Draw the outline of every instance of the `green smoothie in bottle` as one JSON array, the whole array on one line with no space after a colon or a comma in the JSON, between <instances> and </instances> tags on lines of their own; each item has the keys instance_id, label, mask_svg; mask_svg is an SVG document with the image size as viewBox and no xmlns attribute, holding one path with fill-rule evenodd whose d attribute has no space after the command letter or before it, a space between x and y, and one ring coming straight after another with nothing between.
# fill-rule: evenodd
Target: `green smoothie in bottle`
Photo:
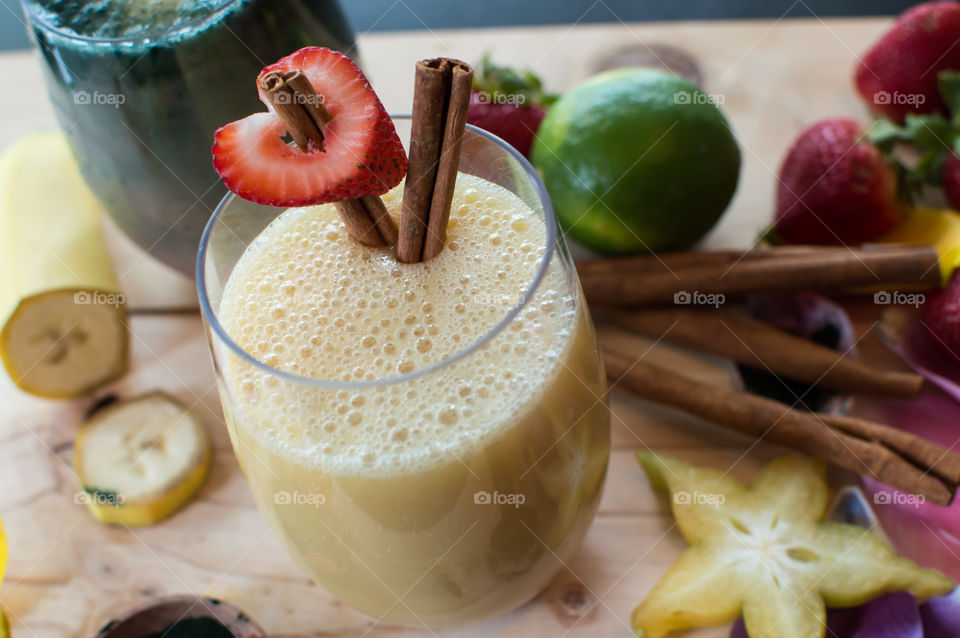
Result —
<instances>
[{"instance_id":1,"label":"green smoothie in bottle","mask_svg":"<svg viewBox=\"0 0 960 638\"><path fill-rule=\"evenodd\" d=\"M208 218L225 192L210 162L210 149L214 131L222 124L263 109L251 80L269 62L307 45L321 45L355 54L353 35L336 0L26 0L27 15L45 67L47 84L57 117L67 133L84 176L120 227L153 256L188 273L193 273L197 243Z\"/></svg>"}]
</instances>

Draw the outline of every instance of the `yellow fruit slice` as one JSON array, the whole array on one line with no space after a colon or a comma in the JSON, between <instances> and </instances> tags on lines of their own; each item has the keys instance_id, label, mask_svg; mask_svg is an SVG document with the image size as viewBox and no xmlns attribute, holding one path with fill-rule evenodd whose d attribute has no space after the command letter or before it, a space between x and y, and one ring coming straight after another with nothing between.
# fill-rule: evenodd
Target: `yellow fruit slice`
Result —
<instances>
[{"instance_id":1,"label":"yellow fruit slice","mask_svg":"<svg viewBox=\"0 0 960 638\"><path fill-rule=\"evenodd\" d=\"M0 159L0 276L0 358L14 382L24 390L44 397L63 398L82 395L122 375L126 371L128 344L123 298L109 259L100 226L101 206L85 186L62 133L46 133L26 137L6 151Z\"/></svg>"},{"instance_id":2,"label":"yellow fruit slice","mask_svg":"<svg viewBox=\"0 0 960 638\"><path fill-rule=\"evenodd\" d=\"M947 209L937 209L925 207L916 207L889 233L877 243L894 243L927 244L934 246L940 258L940 266L943 283L947 282L955 269L960 263L960 213Z\"/></svg>"},{"instance_id":3,"label":"yellow fruit slice","mask_svg":"<svg viewBox=\"0 0 960 638\"><path fill-rule=\"evenodd\" d=\"M84 494L82 499L97 518L106 523L139 526L151 525L173 514L186 504L204 482L210 463L210 444L205 428L180 403L162 393L158 392L106 406L92 414L79 430L75 442L75 469L83 484Z\"/></svg>"},{"instance_id":4,"label":"yellow fruit slice","mask_svg":"<svg viewBox=\"0 0 960 638\"><path fill-rule=\"evenodd\" d=\"M726 562L718 561L712 551L698 544L685 552L670 568L641 604L634 609L631 619L634 630L638 636L662 636L672 631L694 627L718 625L733 622L740 616L744 593L742 580L735 577L738 567L735 556ZM681 606L677 601L691 601Z\"/></svg>"},{"instance_id":5,"label":"yellow fruit slice","mask_svg":"<svg viewBox=\"0 0 960 638\"><path fill-rule=\"evenodd\" d=\"M643 452L637 455L654 488L670 493L676 522L691 546L674 564L632 614L632 624L637 637L658 638L672 631L728 623L743 614L748 634L754 638L823 638L825 631L826 606L853 606L890 592L906 590L921 600L951 592L955 581L936 570L924 569L897 555L892 548L865 528L823 521L828 493L822 462L789 456L771 462L749 487L715 470L696 467L661 455Z\"/></svg>"}]
</instances>

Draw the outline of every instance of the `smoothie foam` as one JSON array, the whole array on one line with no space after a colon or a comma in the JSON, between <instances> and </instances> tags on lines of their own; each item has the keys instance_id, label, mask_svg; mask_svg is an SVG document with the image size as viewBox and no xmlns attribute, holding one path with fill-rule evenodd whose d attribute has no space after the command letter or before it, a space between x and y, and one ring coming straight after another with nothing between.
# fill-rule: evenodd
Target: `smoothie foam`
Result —
<instances>
[{"instance_id":1,"label":"smoothie foam","mask_svg":"<svg viewBox=\"0 0 960 638\"><path fill-rule=\"evenodd\" d=\"M350 240L332 205L287 210L253 242L236 266L224 292L220 315L226 331L250 354L272 367L302 376L333 381L366 381L395 377L437 363L477 342L521 301L540 266L545 250L546 228L517 197L492 183L464 174L459 175L445 249L439 257L421 264L399 264L389 251L367 249ZM257 436L274 451L307 466L319 465L336 474L386 475L414 471L432 459L467 456L514 422L508 415L520 411L554 377L577 325L576 306L559 268L550 265L536 297L501 334L437 387L427 379L387 385L374 394L348 391L297 396L251 365L239 365L232 373L240 404L256 424ZM388 209L398 216L403 185L383 197Z\"/></svg>"}]
</instances>

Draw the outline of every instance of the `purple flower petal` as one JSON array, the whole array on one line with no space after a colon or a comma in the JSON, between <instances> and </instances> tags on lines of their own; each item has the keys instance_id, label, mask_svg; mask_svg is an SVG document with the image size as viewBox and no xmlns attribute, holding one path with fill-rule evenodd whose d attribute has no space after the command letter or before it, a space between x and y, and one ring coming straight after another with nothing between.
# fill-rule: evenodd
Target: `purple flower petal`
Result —
<instances>
[{"instance_id":1,"label":"purple flower petal","mask_svg":"<svg viewBox=\"0 0 960 638\"><path fill-rule=\"evenodd\" d=\"M739 618L734 624L731 629L731 632L729 638L749 638L748 634L747 634L743 620Z\"/></svg>"},{"instance_id":2,"label":"purple flower petal","mask_svg":"<svg viewBox=\"0 0 960 638\"><path fill-rule=\"evenodd\" d=\"M954 637L960 636L960 588L956 588L951 594L931 599L925 604L920 607L920 614L922 618L925 638Z\"/></svg>"},{"instance_id":3,"label":"purple flower petal","mask_svg":"<svg viewBox=\"0 0 960 638\"><path fill-rule=\"evenodd\" d=\"M880 597L860 607L828 610L826 637L831 638L948 638L960 636L960 598L945 605L951 610L945 614L935 609L928 612L937 615L942 624L930 626L935 628L924 631L924 625L921 621L921 613L914 598L907 593L901 592ZM741 619L732 628L729 638L750 638ZM951 627L952 631L937 632L939 627Z\"/></svg>"},{"instance_id":4,"label":"purple flower petal","mask_svg":"<svg viewBox=\"0 0 960 638\"><path fill-rule=\"evenodd\" d=\"M909 594L900 591L874 600L862 606L859 625L850 638L922 638L926 635L931 636L947 636L951 634L925 634L920 615L915 599ZM843 634L836 634L842 638Z\"/></svg>"},{"instance_id":5,"label":"purple flower petal","mask_svg":"<svg viewBox=\"0 0 960 638\"><path fill-rule=\"evenodd\" d=\"M960 361L953 355L944 351L921 322L919 312L914 312L901 308L893 308L883 313L879 333L884 343L913 369L956 400L960 402Z\"/></svg>"},{"instance_id":6,"label":"purple flower petal","mask_svg":"<svg viewBox=\"0 0 960 638\"><path fill-rule=\"evenodd\" d=\"M864 488L884 531L898 552L923 566L937 568L955 578L960 578L960 499L955 499L950 506L944 507L927 503L914 496L889 487L864 476ZM853 415L898 427L945 446L960 451L960 404L933 388L927 387L915 400L874 399L854 403Z\"/></svg>"},{"instance_id":7,"label":"purple flower petal","mask_svg":"<svg viewBox=\"0 0 960 638\"><path fill-rule=\"evenodd\" d=\"M858 629L863 607L854 607L856 608L836 609L828 610L826 638L869 638L865 636L862 637L853 633ZM739 619L733 626L729 638L749 638L743 620Z\"/></svg>"}]
</instances>

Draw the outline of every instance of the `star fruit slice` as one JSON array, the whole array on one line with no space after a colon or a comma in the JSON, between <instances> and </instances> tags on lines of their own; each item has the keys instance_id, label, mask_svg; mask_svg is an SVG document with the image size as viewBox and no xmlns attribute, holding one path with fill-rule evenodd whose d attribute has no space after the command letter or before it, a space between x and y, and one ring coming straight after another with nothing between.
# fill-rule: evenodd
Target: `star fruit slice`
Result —
<instances>
[{"instance_id":1,"label":"star fruit slice","mask_svg":"<svg viewBox=\"0 0 960 638\"><path fill-rule=\"evenodd\" d=\"M906 591L920 599L946 594L954 588L954 581L937 570L921 568L911 561L898 556L891 547L869 531L856 526L824 521L828 495L823 463L799 457L784 457L769 463L749 487L715 470L697 467L659 454L640 452L637 457L655 489L669 492L678 527L690 546L671 567L632 614L632 626L638 638L657 638L673 631L732 622L742 614L750 638L821 638L825 635L826 607L856 606L889 592Z\"/></svg>"}]
</instances>

